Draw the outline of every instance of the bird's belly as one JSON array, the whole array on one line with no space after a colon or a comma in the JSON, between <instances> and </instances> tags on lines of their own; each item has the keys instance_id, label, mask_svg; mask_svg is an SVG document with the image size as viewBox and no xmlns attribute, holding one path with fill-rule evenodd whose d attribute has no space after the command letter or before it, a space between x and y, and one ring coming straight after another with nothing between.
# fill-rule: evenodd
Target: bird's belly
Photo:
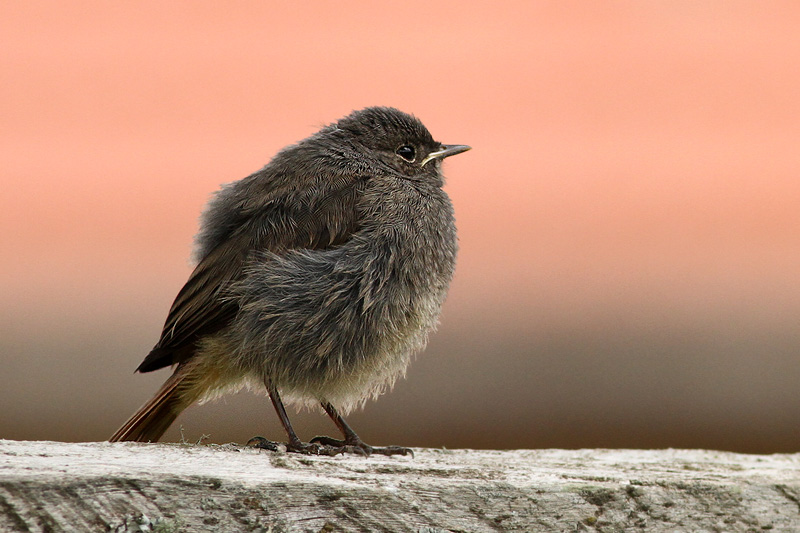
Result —
<instances>
[{"instance_id":1,"label":"bird's belly","mask_svg":"<svg viewBox=\"0 0 800 533\"><path fill-rule=\"evenodd\" d=\"M241 296L239 313L226 333L232 363L257 380L270 382L278 387L287 401L312 405L324 399L345 412L367 399L380 394L403 374L413 354L423 348L429 332L435 327L452 273L455 253L454 244L447 242L439 247L425 241L425 246L368 235L331 250L291 252L283 256L271 256L249 270L248 276L237 289ZM454 242L454 234L447 237Z\"/></svg>"}]
</instances>

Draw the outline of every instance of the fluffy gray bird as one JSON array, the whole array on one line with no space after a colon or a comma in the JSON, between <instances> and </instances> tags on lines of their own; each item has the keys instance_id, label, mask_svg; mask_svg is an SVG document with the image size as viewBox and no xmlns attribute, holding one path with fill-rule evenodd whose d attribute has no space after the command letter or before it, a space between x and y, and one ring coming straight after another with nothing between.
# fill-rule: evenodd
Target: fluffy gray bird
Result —
<instances>
[{"instance_id":1,"label":"fluffy gray bird","mask_svg":"<svg viewBox=\"0 0 800 533\"><path fill-rule=\"evenodd\" d=\"M380 393L404 373L412 355L424 346L429 332L435 327L454 269L457 246L452 204L442 187L441 159L469 150L468 146L437 143L418 119L393 108L375 107L357 111L296 144L283 149L262 170L220 189L203 214L195 252L197 265L171 307L159 341L136 370L144 373L176 364L175 371L156 394L111 437L111 441L156 441L187 406L246 386L267 391L288 436L287 450L304 453L410 453L402 447L373 448L364 443L340 416ZM295 435L282 402L310 406L321 405L343 434L343 440L320 436L305 444ZM251 443L273 449L275 444L257 436Z\"/></svg>"}]
</instances>

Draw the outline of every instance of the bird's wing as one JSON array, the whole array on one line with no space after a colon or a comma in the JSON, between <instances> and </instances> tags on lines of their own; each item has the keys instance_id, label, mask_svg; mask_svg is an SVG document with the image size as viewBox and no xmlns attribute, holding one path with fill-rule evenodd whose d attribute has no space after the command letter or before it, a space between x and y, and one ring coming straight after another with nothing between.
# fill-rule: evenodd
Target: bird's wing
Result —
<instances>
[{"instance_id":1,"label":"bird's wing","mask_svg":"<svg viewBox=\"0 0 800 533\"><path fill-rule=\"evenodd\" d=\"M248 261L254 252L267 251L279 254L291 249L326 249L347 241L359 227L357 204L365 182L362 178L346 180L334 180L321 190L318 183L307 188L278 191L254 205L242 202L232 216L235 221L224 238L200 261L176 298L170 310L159 341L137 369L142 373L185 361L193 354L199 338L217 331L229 324L238 311L238 303L225 297L225 288L240 278Z\"/></svg>"}]
</instances>

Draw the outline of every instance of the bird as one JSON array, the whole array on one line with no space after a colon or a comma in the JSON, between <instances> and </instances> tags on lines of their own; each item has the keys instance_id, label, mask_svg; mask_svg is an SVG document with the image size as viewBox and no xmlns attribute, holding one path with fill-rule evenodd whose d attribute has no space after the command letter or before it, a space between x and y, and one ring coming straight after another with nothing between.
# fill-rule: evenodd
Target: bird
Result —
<instances>
[{"instance_id":1,"label":"bird","mask_svg":"<svg viewBox=\"0 0 800 533\"><path fill-rule=\"evenodd\" d=\"M144 404L109 440L156 442L185 408L245 388L268 394L288 439L284 448L290 452L334 455L340 453L408 455L411 449L398 446L372 447L363 441L342 417L393 386L435 328L454 272L458 246L453 206L443 187L442 159L470 150L470 146L439 143L417 117L390 107L369 107L353 112L300 141L279 151L266 166L245 178L222 186L204 209L194 247L195 268L171 305L159 340L135 371L145 373L172 366L173 372L151 400ZM284 405L324 409L343 436L339 439L323 436L304 442L295 434ZM256 436L248 445L276 450L278 443Z\"/></svg>"}]
</instances>

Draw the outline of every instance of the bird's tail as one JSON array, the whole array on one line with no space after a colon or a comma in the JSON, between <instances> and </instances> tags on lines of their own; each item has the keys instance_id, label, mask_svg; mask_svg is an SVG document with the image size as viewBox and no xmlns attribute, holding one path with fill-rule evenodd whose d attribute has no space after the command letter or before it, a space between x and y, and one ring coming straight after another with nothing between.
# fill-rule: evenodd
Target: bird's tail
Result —
<instances>
[{"instance_id":1,"label":"bird's tail","mask_svg":"<svg viewBox=\"0 0 800 533\"><path fill-rule=\"evenodd\" d=\"M149 442L157 442L181 412L197 399L196 394L192 394L189 377L191 365L180 365L162 386L152 399L142 406L108 441L113 442L126 441Z\"/></svg>"}]
</instances>

